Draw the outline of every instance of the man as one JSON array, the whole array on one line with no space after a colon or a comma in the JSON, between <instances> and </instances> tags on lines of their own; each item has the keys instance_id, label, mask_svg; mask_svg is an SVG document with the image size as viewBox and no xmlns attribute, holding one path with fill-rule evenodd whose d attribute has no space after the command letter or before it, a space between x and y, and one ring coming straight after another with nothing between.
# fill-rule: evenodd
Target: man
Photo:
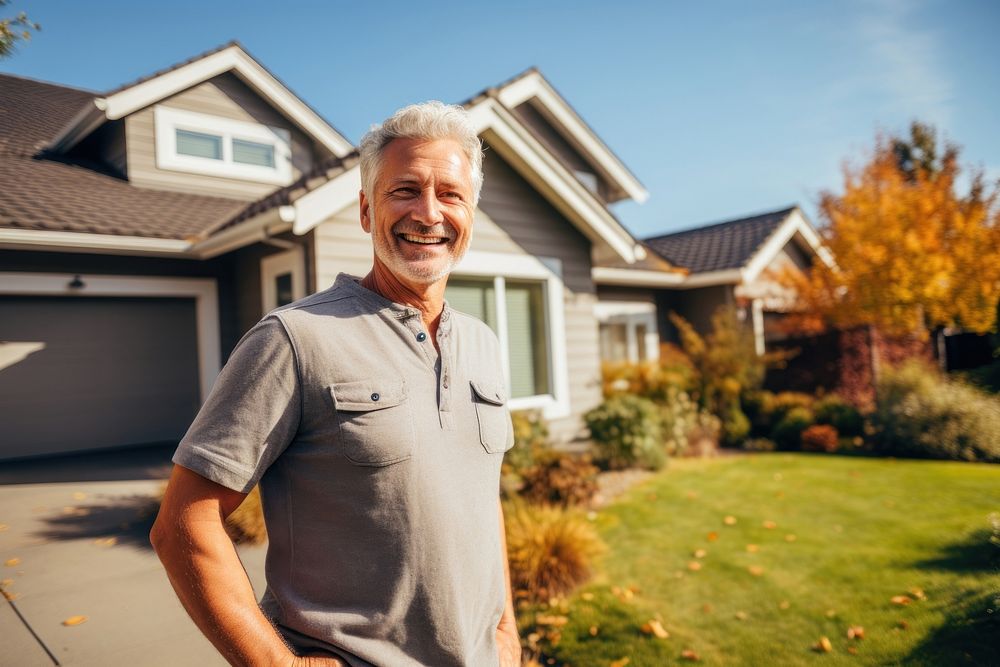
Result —
<instances>
[{"instance_id":1,"label":"man","mask_svg":"<svg viewBox=\"0 0 1000 667\"><path fill-rule=\"evenodd\" d=\"M267 315L241 340L174 457L175 467L150 538L180 599L197 625L232 665L435 665L518 665L520 652L512 605L498 482L502 455L513 443L496 338L486 324L450 309L444 301L446 278L468 249L482 178L482 146L462 109L433 102L404 108L365 135L361 145L360 224L373 238L374 266L360 282L341 273L332 287ZM259 481L268 531L267 589L259 606L222 522Z\"/></svg>"}]
</instances>

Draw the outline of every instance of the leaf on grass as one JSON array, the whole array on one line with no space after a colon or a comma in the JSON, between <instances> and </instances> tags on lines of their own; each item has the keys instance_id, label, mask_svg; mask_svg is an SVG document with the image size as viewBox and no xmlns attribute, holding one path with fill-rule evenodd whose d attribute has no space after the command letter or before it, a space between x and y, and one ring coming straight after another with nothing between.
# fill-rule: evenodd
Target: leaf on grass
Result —
<instances>
[{"instance_id":1,"label":"leaf on grass","mask_svg":"<svg viewBox=\"0 0 1000 667\"><path fill-rule=\"evenodd\" d=\"M755 565L748 567L748 572L752 575L758 577L763 575L765 571L763 567Z\"/></svg>"},{"instance_id":2,"label":"leaf on grass","mask_svg":"<svg viewBox=\"0 0 1000 667\"><path fill-rule=\"evenodd\" d=\"M912 601L911 597L904 595L899 595L891 597L891 602L896 605L903 606L909 605Z\"/></svg>"},{"instance_id":3,"label":"leaf on grass","mask_svg":"<svg viewBox=\"0 0 1000 667\"><path fill-rule=\"evenodd\" d=\"M759 546L756 544L747 544L746 547L746 551L751 553L755 553L759 551Z\"/></svg>"},{"instance_id":4,"label":"leaf on grass","mask_svg":"<svg viewBox=\"0 0 1000 667\"><path fill-rule=\"evenodd\" d=\"M704 558L707 554L706 550L702 549L696 549L693 554L695 558Z\"/></svg>"},{"instance_id":5,"label":"leaf on grass","mask_svg":"<svg viewBox=\"0 0 1000 667\"><path fill-rule=\"evenodd\" d=\"M718 540L719 536L718 532L712 531L707 534L707 540L711 542Z\"/></svg>"},{"instance_id":6,"label":"leaf on grass","mask_svg":"<svg viewBox=\"0 0 1000 667\"><path fill-rule=\"evenodd\" d=\"M737 519L733 516L729 515L729 516L724 517L723 521L725 525L731 526L736 524L737 523Z\"/></svg>"},{"instance_id":7,"label":"leaf on grass","mask_svg":"<svg viewBox=\"0 0 1000 667\"><path fill-rule=\"evenodd\" d=\"M837 613L834 609L828 609L825 613L826 617L831 619L836 617Z\"/></svg>"},{"instance_id":8,"label":"leaf on grass","mask_svg":"<svg viewBox=\"0 0 1000 667\"><path fill-rule=\"evenodd\" d=\"M818 643L813 646L813 650L819 652L828 653L832 651L832 644L830 640L825 636L820 638Z\"/></svg>"},{"instance_id":9,"label":"leaf on grass","mask_svg":"<svg viewBox=\"0 0 1000 667\"><path fill-rule=\"evenodd\" d=\"M792 534L787 534L784 538L786 542L795 542L797 538L796 535Z\"/></svg>"},{"instance_id":10,"label":"leaf on grass","mask_svg":"<svg viewBox=\"0 0 1000 667\"><path fill-rule=\"evenodd\" d=\"M79 625L87 621L89 617L81 615L72 616L64 620L62 623L65 626L74 626Z\"/></svg>"},{"instance_id":11,"label":"leaf on grass","mask_svg":"<svg viewBox=\"0 0 1000 667\"><path fill-rule=\"evenodd\" d=\"M922 601L927 599L925 592L920 587L915 587L910 589L910 593L914 599Z\"/></svg>"},{"instance_id":12,"label":"leaf on grass","mask_svg":"<svg viewBox=\"0 0 1000 667\"><path fill-rule=\"evenodd\" d=\"M743 621L748 619L748 614L744 611L739 611L735 613L734 617L736 620Z\"/></svg>"},{"instance_id":13,"label":"leaf on grass","mask_svg":"<svg viewBox=\"0 0 1000 667\"><path fill-rule=\"evenodd\" d=\"M623 657L610 663L609 662L609 667L624 667L630 663L630 658L626 657Z\"/></svg>"},{"instance_id":14,"label":"leaf on grass","mask_svg":"<svg viewBox=\"0 0 1000 667\"><path fill-rule=\"evenodd\" d=\"M597 636L599 632L599 627L595 625L591 625L593 626L590 626L589 631L590 636Z\"/></svg>"},{"instance_id":15,"label":"leaf on grass","mask_svg":"<svg viewBox=\"0 0 1000 667\"><path fill-rule=\"evenodd\" d=\"M702 609L703 613L711 613L714 609L713 605L709 604L710 603L706 603L702 605Z\"/></svg>"},{"instance_id":16,"label":"leaf on grass","mask_svg":"<svg viewBox=\"0 0 1000 667\"><path fill-rule=\"evenodd\" d=\"M762 524L765 529L772 530L776 528L777 524L773 521L769 520L765 520Z\"/></svg>"},{"instance_id":17,"label":"leaf on grass","mask_svg":"<svg viewBox=\"0 0 1000 667\"><path fill-rule=\"evenodd\" d=\"M5 566L10 567L15 567L21 563L21 559L18 557L14 557L5 561Z\"/></svg>"},{"instance_id":18,"label":"leaf on grass","mask_svg":"<svg viewBox=\"0 0 1000 667\"><path fill-rule=\"evenodd\" d=\"M693 571L698 571L702 568L702 564L697 561L690 561L687 565L688 570Z\"/></svg>"},{"instance_id":19,"label":"leaf on grass","mask_svg":"<svg viewBox=\"0 0 1000 667\"><path fill-rule=\"evenodd\" d=\"M640 629L643 634L652 635L660 639L664 639L669 638L669 634L663 627L659 621L655 619L651 619L642 625Z\"/></svg>"},{"instance_id":20,"label":"leaf on grass","mask_svg":"<svg viewBox=\"0 0 1000 667\"><path fill-rule=\"evenodd\" d=\"M786 610L790 608L790 602L787 600L782 600L779 604L779 608L782 610Z\"/></svg>"},{"instance_id":21,"label":"leaf on grass","mask_svg":"<svg viewBox=\"0 0 1000 667\"><path fill-rule=\"evenodd\" d=\"M687 499L696 499L698 496L697 492L693 491L688 491L686 495Z\"/></svg>"},{"instance_id":22,"label":"leaf on grass","mask_svg":"<svg viewBox=\"0 0 1000 667\"><path fill-rule=\"evenodd\" d=\"M848 653L852 655L856 655L857 653L857 648L854 646L848 646L846 650L847 650Z\"/></svg>"},{"instance_id":23,"label":"leaf on grass","mask_svg":"<svg viewBox=\"0 0 1000 667\"><path fill-rule=\"evenodd\" d=\"M697 662L701 660L700 656L694 651L689 649L687 649L681 652L681 658L688 661Z\"/></svg>"},{"instance_id":24,"label":"leaf on grass","mask_svg":"<svg viewBox=\"0 0 1000 667\"><path fill-rule=\"evenodd\" d=\"M864 639L864 628L861 626L850 626L847 631L847 635L848 639L857 639L859 640Z\"/></svg>"},{"instance_id":25,"label":"leaf on grass","mask_svg":"<svg viewBox=\"0 0 1000 667\"><path fill-rule=\"evenodd\" d=\"M900 620L897 624L897 628L901 630L907 630L909 627L909 623L905 620Z\"/></svg>"}]
</instances>

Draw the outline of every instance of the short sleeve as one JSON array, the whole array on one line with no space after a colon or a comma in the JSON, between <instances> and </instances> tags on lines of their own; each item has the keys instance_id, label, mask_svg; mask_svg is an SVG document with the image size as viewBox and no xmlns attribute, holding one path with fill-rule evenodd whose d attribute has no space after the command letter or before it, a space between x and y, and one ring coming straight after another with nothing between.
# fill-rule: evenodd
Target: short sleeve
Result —
<instances>
[{"instance_id":1,"label":"short sleeve","mask_svg":"<svg viewBox=\"0 0 1000 667\"><path fill-rule=\"evenodd\" d=\"M207 399L174 454L173 462L225 487L245 493L250 491L264 473L294 438L299 425L301 410L301 388L293 345L281 321L273 315L262 320L249 331L237 345L215 383Z\"/></svg>"}]
</instances>

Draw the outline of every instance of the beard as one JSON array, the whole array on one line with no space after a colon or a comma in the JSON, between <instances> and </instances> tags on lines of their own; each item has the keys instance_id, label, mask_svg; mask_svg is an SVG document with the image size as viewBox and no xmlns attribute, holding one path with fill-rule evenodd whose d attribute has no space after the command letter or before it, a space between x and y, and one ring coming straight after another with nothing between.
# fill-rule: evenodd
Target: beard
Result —
<instances>
[{"instance_id":1,"label":"beard","mask_svg":"<svg viewBox=\"0 0 1000 667\"><path fill-rule=\"evenodd\" d=\"M393 274L414 284L428 285L436 283L447 277L462 260L471 242L471 228L464 247L460 248L452 245L456 242L454 233L443 233L450 239L445 242L447 251L444 255L437 250L418 251L415 255L412 250L405 257L397 244L406 242L399 239L395 234L412 232L420 225L408 224L401 221L393 225L391 230L383 233L380 225L372 225L372 235L374 254ZM425 229L414 233L428 233Z\"/></svg>"}]
</instances>

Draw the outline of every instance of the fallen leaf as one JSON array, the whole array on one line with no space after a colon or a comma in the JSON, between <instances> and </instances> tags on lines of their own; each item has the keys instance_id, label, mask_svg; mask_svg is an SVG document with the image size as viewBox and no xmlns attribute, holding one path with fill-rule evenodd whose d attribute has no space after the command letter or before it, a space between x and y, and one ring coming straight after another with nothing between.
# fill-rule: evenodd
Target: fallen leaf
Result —
<instances>
[{"instance_id":1,"label":"fallen leaf","mask_svg":"<svg viewBox=\"0 0 1000 667\"><path fill-rule=\"evenodd\" d=\"M695 558L704 558L707 554L706 550L702 549L696 549L693 554Z\"/></svg>"},{"instance_id":2,"label":"fallen leaf","mask_svg":"<svg viewBox=\"0 0 1000 667\"><path fill-rule=\"evenodd\" d=\"M6 524L0 524L0 532L2 532L8 530L9 526Z\"/></svg>"},{"instance_id":3,"label":"fallen leaf","mask_svg":"<svg viewBox=\"0 0 1000 667\"><path fill-rule=\"evenodd\" d=\"M609 667L624 667L630 663L630 658L624 657L609 663Z\"/></svg>"},{"instance_id":4,"label":"fallen leaf","mask_svg":"<svg viewBox=\"0 0 1000 667\"><path fill-rule=\"evenodd\" d=\"M87 621L89 619L85 616L77 615L68 618L61 623L65 626L74 626L79 625Z\"/></svg>"},{"instance_id":5,"label":"fallen leaf","mask_svg":"<svg viewBox=\"0 0 1000 667\"><path fill-rule=\"evenodd\" d=\"M708 541L713 542L717 540L719 536L717 532L713 531L712 531L707 534L707 539Z\"/></svg>"},{"instance_id":6,"label":"fallen leaf","mask_svg":"<svg viewBox=\"0 0 1000 667\"><path fill-rule=\"evenodd\" d=\"M590 636L597 636L599 632L599 630L598 626L590 626L589 631Z\"/></svg>"},{"instance_id":7,"label":"fallen leaf","mask_svg":"<svg viewBox=\"0 0 1000 667\"><path fill-rule=\"evenodd\" d=\"M785 493L783 491L779 491L775 493L775 497L779 499L783 499L785 497Z\"/></svg>"},{"instance_id":8,"label":"fallen leaf","mask_svg":"<svg viewBox=\"0 0 1000 667\"><path fill-rule=\"evenodd\" d=\"M665 639L670 637L669 633L663 628L661 623L657 620L653 619L644 624L640 629L645 634L650 634L660 639Z\"/></svg>"},{"instance_id":9,"label":"fallen leaf","mask_svg":"<svg viewBox=\"0 0 1000 667\"><path fill-rule=\"evenodd\" d=\"M755 544L747 544L746 547L746 551L751 553L755 553L759 551L759 546Z\"/></svg>"},{"instance_id":10,"label":"fallen leaf","mask_svg":"<svg viewBox=\"0 0 1000 667\"><path fill-rule=\"evenodd\" d=\"M13 601L17 600L20 596L20 594L3 590L2 593L5 599L9 601Z\"/></svg>"},{"instance_id":11,"label":"fallen leaf","mask_svg":"<svg viewBox=\"0 0 1000 667\"><path fill-rule=\"evenodd\" d=\"M10 578L7 578L0 580L0 587L5 586L11 585L14 581L14 580Z\"/></svg>"},{"instance_id":12,"label":"fallen leaf","mask_svg":"<svg viewBox=\"0 0 1000 667\"><path fill-rule=\"evenodd\" d=\"M892 596L891 601L892 603L900 606L904 606L908 605L912 602L911 598L905 595Z\"/></svg>"},{"instance_id":13,"label":"fallen leaf","mask_svg":"<svg viewBox=\"0 0 1000 667\"><path fill-rule=\"evenodd\" d=\"M864 639L864 628L861 626L850 626L847 631L847 635L848 639L857 639L859 640Z\"/></svg>"},{"instance_id":14,"label":"fallen leaf","mask_svg":"<svg viewBox=\"0 0 1000 667\"><path fill-rule=\"evenodd\" d=\"M852 655L856 655L857 653L857 648L854 646L848 646L846 650L847 650L848 653Z\"/></svg>"},{"instance_id":15,"label":"fallen leaf","mask_svg":"<svg viewBox=\"0 0 1000 667\"><path fill-rule=\"evenodd\" d=\"M73 499L77 500L81 500L86 499L87 495L86 493L80 492L74 492L72 495Z\"/></svg>"},{"instance_id":16,"label":"fallen leaf","mask_svg":"<svg viewBox=\"0 0 1000 667\"><path fill-rule=\"evenodd\" d=\"M763 575L765 571L763 567L755 565L748 567L748 571L751 575L759 577Z\"/></svg>"},{"instance_id":17,"label":"fallen leaf","mask_svg":"<svg viewBox=\"0 0 1000 667\"><path fill-rule=\"evenodd\" d=\"M711 613L714 609L714 607L710 604L706 603L702 605L702 609L703 613Z\"/></svg>"},{"instance_id":18,"label":"fallen leaf","mask_svg":"<svg viewBox=\"0 0 1000 667\"><path fill-rule=\"evenodd\" d=\"M737 523L737 519L733 516L729 515L731 516L728 516L724 517L723 521L725 525L731 526L736 524Z\"/></svg>"},{"instance_id":19,"label":"fallen leaf","mask_svg":"<svg viewBox=\"0 0 1000 667\"><path fill-rule=\"evenodd\" d=\"M778 525L773 521L769 520L765 520L762 524L765 529L771 530L775 529Z\"/></svg>"},{"instance_id":20,"label":"fallen leaf","mask_svg":"<svg viewBox=\"0 0 1000 667\"><path fill-rule=\"evenodd\" d=\"M737 611L734 616L736 620L743 621L748 619L748 614L744 611Z\"/></svg>"},{"instance_id":21,"label":"fallen leaf","mask_svg":"<svg viewBox=\"0 0 1000 667\"><path fill-rule=\"evenodd\" d=\"M688 491L686 495L687 499L696 499L698 496L697 492L693 491Z\"/></svg>"},{"instance_id":22,"label":"fallen leaf","mask_svg":"<svg viewBox=\"0 0 1000 667\"><path fill-rule=\"evenodd\" d=\"M918 587L910 588L910 593L916 600L920 600L922 601L927 599L926 595L922 589Z\"/></svg>"},{"instance_id":23,"label":"fallen leaf","mask_svg":"<svg viewBox=\"0 0 1000 667\"><path fill-rule=\"evenodd\" d=\"M100 546L107 547L114 546L117 542L117 538L113 536L105 538L99 538L94 540L94 544Z\"/></svg>"},{"instance_id":24,"label":"fallen leaf","mask_svg":"<svg viewBox=\"0 0 1000 667\"><path fill-rule=\"evenodd\" d=\"M784 478L783 477L782 473L774 473L773 477L774 481L780 481Z\"/></svg>"},{"instance_id":25,"label":"fallen leaf","mask_svg":"<svg viewBox=\"0 0 1000 667\"><path fill-rule=\"evenodd\" d=\"M687 568L692 571L699 571L702 567L701 563L697 561L691 561L687 564Z\"/></svg>"},{"instance_id":26,"label":"fallen leaf","mask_svg":"<svg viewBox=\"0 0 1000 667\"><path fill-rule=\"evenodd\" d=\"M10 567L14 567L20 564L21 559L17 557L8 559L4 562L5 566Z\"/></svg>"},{"instance_id":27,"label":"fallen leaf","mask_svg":"<svg viewBox=\"0 0 1000 667\"><path fill-rule=\"evenodd\" d=\"M902 630L905 630L909 628L909 624L906 620L902 620L898 622L897 627Z\"/></svg>"},{"instance_id":28,"label":"fallen leaf","mask_svg":"<svg viewBox=\"0 0 1000 667\"><path fill-rule=\"evenodd\" d=\"M687 649L681 652L681 658L688 661L696 662L700 661L700 657L697 653L689 649Z\"/></svg>"},{"instance_id":29,"label":"fallen leaf","mask_svg":"<svg viewBox=\"0 0 1000 667\"><path fill-rule=\"evenodd\" d=\"M834 609L828 609L825 613L826 617L831 619L836 617L837 613Z\"/></svg>"},{"instance_id":30,"label":"fallen leaf","mask_svg":"<svg viewBox=\"0 0 1000 667\"><path fill-rule=\"evenodd\" d=\"M832 651L832 644L827 637L824 636L820 638L818 643L813 646L813 649L820 652L828 653Z\"/></svg>"},{"instance_id":31,"label":"fallen leaf","mask_svg":"<svg viewBox=\"0 0 1000 667\"><path fill-rule=\"evenodd\" d=\"M779 608L783 610L786 610L790 608L790 602L786 600L782 600L779 604Z\"/></svg>"},{"instance_id":32,"label":"fallen leaf","mask_svg":"<svg viewBox=\"0 0 1000 667\"><path fill-rule=\"evenodd\" d=\"M797 538L796 535L792 534L787 534L784 538L786 542L795 542Z\"/></svg>"},{"instance_id":33,"label":"fallen leaf","mask_svg":"<svg viewBox=\"0 0 1000 667\"><path fill-rule=\"evenodd\" d=\"M538 625L549 625L557 627L560 627L564 625L569 621L568 617L559 615L537 615L535 620Z\"/></svg>"}]
</instances>

